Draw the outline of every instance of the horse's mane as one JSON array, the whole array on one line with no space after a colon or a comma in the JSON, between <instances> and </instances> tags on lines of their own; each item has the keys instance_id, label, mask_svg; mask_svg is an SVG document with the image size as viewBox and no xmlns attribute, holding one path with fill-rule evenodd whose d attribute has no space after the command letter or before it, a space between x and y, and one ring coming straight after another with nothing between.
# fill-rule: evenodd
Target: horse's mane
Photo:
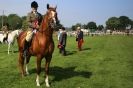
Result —
<instances>
[{"instance_id":1,"label":"horse's mane","mask_svg":"<svg viewBox=\"0 0 133 88\"><path fill-rule=\"evenodd\" d=\"M45 22L47 19L47 17L48 13L47 13L43 15L43 17L39 30L41 31L45 31L48 25L47 24L49 23Z\"/></svg>"},{"instance_id":2,"label":"horse's mane","mask_svg":"<svg viewBox=\"0 0 133 88\"><path fill-rule=\"evenodd\" d=\"M40 30L41 31L45 31L46 30L48 26L48 22L44 22L47 21L48 21L48 17L49 13L48 13L50 10L55 11L55 9L51 7L50 6L48 10L43 16L43 17L40 27L39 31ZM44 25L44 23L45 23L45 24Z\"/></svg>"}]
</instances>

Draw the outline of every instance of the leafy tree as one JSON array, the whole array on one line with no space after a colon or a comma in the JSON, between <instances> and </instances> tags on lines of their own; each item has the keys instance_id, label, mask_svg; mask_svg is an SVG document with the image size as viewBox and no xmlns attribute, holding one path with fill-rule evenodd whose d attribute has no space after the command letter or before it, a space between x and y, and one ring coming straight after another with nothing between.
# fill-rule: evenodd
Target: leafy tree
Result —
<instances>
[{"instance_id":1,"label":"leafy tree","mask_svg":"<svg viewBox=\"0 0 133 88\"><path fill-rule=\"evenodd\" d=\"M121 29L127 29L125 28L131 24L131 20L126 16L121 16L119 17L120 23L120 24Z\"/></svg>"},{"instance_id":2,"label":"leafy tree","mask_svg":"<svg viewBox=\"0 0 133 88\"><path fill-rule=\"evenodd\" d=\"M102 25L98 25L97 29L98 27L98 30L102 31L101 30L105 27Z\"/></svg>"},{"instance_id":3,"label":"leafy tree","mask_svg":"<svg viewBox=\"0 0 133 88\"><path fill-rule=\"evenodd\" d=\"M27 19L27 16L23 16L21 17L22 23L22 29L26 30L28 27L28 23L26 19Z\"/></svg>"},{"instance_id":4,"label":"leafy tree","mask_svg":"<svg viewBox=\"0 0 133 88\"><path fill-rule=\"evenodd\" d=\"M72 25L72 27L71 27L73 31L76 30L77 27L81 27L83 25L80 23L76 23L78 24Z\"/></svg>"},{"instance_id":5,"label":"leafy tree","mask_svg":"<svg viewBox=\"0 0 133 88\"><path fill-rule=\"evenodd\" d=\"M25 20L23 20L22 23L22 29L25 30L28 28L28 22Z\"/></svg>"},{"instance_id":6,"label":"leafy tree","mask_svg":"<svg viewBox=\"0 0 133 88\"><path fill-rule=\"evenodd\" d=\"M95 22L89 22L87 25L87 29L88 27L91 31L95 31L97 28L97 26Z\"/></svg>"},{"instance_id":7,"label":"leafy tree","mask_svg":"<svg viewBox=\"0 0 133 88\"><path fill-rule=\"evenodd\" d=\"M75 29L75 25L72 25L71 29L74 31Z\"/></svg>"},{"instance_id":8,"label":"leafy tree","mask_svg":"<svg viewBox=\"0 0 133 88\"><path fill-rule=\"evenodd\" d=\"M83 25L82 25L84 29L88 29L87 25L85 24Z\"/></svg>"},{"instance_id":9,"label":"leafy tree","mask_svg":"<svg viewBox=\"0 0 133 88\"><path fill-rule=\"evenodd\" d=\"M16 29L23 27L22 26L22 21L20 17L16 14L10 14L8 17L8 22L13 30Z\"/></svg>"},{"instance_id":10,"label":"leafy tree","mask_svg":"<svg viewBox=\"0 0 133 88\"><path fill-rule=\"evenodd\" d=\"M106 22L106 25L108 29L114 30L115 29L119 29L120 25L120 21L119 18L115 17L113 17L109 18Z\"/></svg>"},{"instance_id":11,"label":"leafy tree","mask_svg":"<svg viewBox=\"0 0 133 88\"><path fill-rule=\"evenodd\" d=\"M133 28L133 20L131 20L131 28Z\"/></svg>"},{"instance_id":12,"label":"leafy tree","mask_svg":"<svg viewBox=\"0 0 133 88\"><path fill-rule=\"evenodd\" d=\"M27 19L27 16L23 16L21 17L22 21Z\"/></svg>"},{"instance_id":13,"label":"leafy tree","mask_svg":"<svg viewBox=\"0 0 133 88\"><path fill-rule=\"evenodd\" d=\"M77 23L75 26L77 27L75 28L80 27L83 25L81 23Z\"/></svg>"}]
</instances>

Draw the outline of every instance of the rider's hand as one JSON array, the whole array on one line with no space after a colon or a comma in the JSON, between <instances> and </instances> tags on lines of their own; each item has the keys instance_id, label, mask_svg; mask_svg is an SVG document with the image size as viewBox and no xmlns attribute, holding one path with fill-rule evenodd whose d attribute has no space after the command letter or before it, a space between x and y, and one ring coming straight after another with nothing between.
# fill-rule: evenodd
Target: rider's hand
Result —
<instances>
[{"instance_id":1,"label":"rider's hand","mask_svg":"<svg viewBox=\"0 0 133 88\"><path fill-rule=\"evenodd\" d=\"M37 29L39 29L39 25L32 24L32 28Z\"/></svg>"},{"instance_id":2,"label":"rider's hand","mask_svg":"<svg viewBox=\"0 0 133 88\"><path fill-rule=\"evenodd\" d=\"M38 26L37 24L36 29L39 29L39 25Z\"/></svg>"}]
</instances>

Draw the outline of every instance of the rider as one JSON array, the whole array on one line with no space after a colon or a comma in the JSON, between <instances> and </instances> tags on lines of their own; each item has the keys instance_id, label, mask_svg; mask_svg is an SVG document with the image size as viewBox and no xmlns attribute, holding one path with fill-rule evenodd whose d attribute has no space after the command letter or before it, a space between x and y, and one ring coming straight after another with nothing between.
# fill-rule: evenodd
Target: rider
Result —
<instances>
[{"instance_id":1,"label":"rider","mask_svg":"<svg viewBox=\"0 0 133 88\"><path fill-rule=\"evenodd\" d=\"M25 55L28 51L28 47L29 48L34 32L35 34L37 30L38 30L42 20L42 16L38 11L37 13L38 3L35 1L34 0L31 4L31 8L32 10L29 14L28 12L27 21L29 26L26 37L24 45L24 51L23 49L24 53Z\"/></svg>"},{"instance_id":2,"label":"rider","mask_svg":"<svg viewBox=\"0 0 133 88\"><path fill-rule=\"evenodd\" d=\"M8 36L9 24L7 23L5 23L2 28L3 33L4 35L3 42L6 42L8 38Z\"/></svg>"}]
</instances>

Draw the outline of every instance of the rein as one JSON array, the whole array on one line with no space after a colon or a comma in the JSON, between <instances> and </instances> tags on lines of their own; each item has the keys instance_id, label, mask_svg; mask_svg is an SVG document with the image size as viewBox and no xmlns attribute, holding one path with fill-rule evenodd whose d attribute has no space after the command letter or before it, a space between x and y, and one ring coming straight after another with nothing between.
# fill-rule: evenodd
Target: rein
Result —
<instances>
[{"instance_id":1,"label":"rein","mask_svg":"<svg viewBox=\"0 0 133 88\"><path fill-rule=\"evenodd\" d=\"M42 33L46 31L47 30L40 31L42 30L36 30L41 33Z\"/></svg>"}]
</instances>

